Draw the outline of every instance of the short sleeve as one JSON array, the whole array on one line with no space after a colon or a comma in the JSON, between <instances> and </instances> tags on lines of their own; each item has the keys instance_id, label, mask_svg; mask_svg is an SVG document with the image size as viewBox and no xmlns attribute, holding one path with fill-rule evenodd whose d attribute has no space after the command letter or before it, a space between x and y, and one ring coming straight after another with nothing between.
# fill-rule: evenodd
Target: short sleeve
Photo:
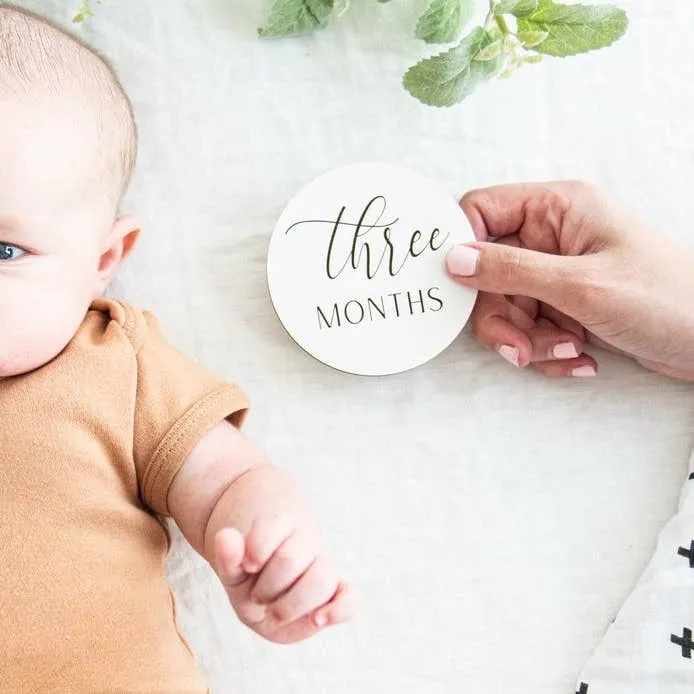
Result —
<instances>
[{"instance_id":1,"label":"short sleeve","mask_svg":"<svg viewBox=\"0 0 694 694\"><path fill-rule=\"evenodd\" d=\"M247 397L239 388L222 380L173 348L165 339L158 322L153 314L130 309L132 322L138 324L136 330L137 383L135 396L134 441L133 453L142 500L158 514L169 515L167 504L168 491L176 474L192 450L206 433L225 418L237 427L243 422L248 406Z\"/></svg>"}]
</instances>

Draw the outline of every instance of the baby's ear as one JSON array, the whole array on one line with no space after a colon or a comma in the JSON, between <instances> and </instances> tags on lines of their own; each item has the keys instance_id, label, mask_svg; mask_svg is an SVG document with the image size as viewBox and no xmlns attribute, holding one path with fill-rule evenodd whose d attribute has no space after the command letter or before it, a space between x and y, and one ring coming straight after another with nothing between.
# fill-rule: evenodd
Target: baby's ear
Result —
<instances>
[{"instance_id":1,"label":"baby's ear","mask_svg":"<svg viewBox=\"0 0 694 694\"><path fill-rule=\"evenodd\" d=\"M132 215L123 215L116 220L107 240L107 246L100 257L98 270L104 287L114 278L120 266L134 248L140 233L141 225L139 219Z\"/></svg>"}]
</instances>

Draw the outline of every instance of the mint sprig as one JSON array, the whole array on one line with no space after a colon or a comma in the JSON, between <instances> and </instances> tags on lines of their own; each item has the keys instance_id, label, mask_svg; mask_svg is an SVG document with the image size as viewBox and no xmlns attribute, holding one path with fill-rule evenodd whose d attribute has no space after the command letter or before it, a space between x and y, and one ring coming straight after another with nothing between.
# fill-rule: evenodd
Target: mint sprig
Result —
<instances>
[{"instance_id":1,"label":"mint sprig","mask_svg":"<svg viewBox=\"0 0 694 694\"><path fill-rule=\"evenodd\" d=\"M275 0L265 25L257 30L259 35L264 37L283 36L310 32L326 27L334 15L338 16L348 9L350 0Z\"/></svg>"},{"instance_id":2,"label":"mint sprig","mask_svg":"<svg viewBox=\"0 0 694 694\"><path fill-rule=\"evenodd\" d=\"M402 84L409 93L427 105L446 107L462 102L480 85L496 76L507 77L522 65L539 62L544 55L561 57L579 54L609 46L624 34L628 25L627 14L622 10L609 4L562 4L553 0L490 0L485 25L475 28L447 51L424 59L406 71ZM348 0L275 0L267 21L259 31L261 36L283 36L322 29L336 16L347 9ZM415 36L427 43L450 43L456 41L475 11L475 0L432 0L416 26ZM376 0L383 4L391 0Z\"/></svg>"},{"instance_id":3,"label":"mint sprig","mask_svg":"<svg viewBox=\"0 0 694 694\"><path fill-rule=\"evenodd\" d=\"M404 76L403 83L406 89L424 103L437 106L451 106L463 100L481 83L488 80L500 70L504 59L503 50L503 37L499 31L488 31L481 27L477 27L456 46L445 53L428 58L409 69Z\"/></svg>"},{"instance_id":4,"label":"mint sprig","mask_svg":"<svg viewBox=\"0 0 694 694\"><path fill-rule=\"evenodd\" d=\"M78 23L83 22L89 17L94 16L94 12L92 6L92 2L89 0L84 0L80 9L73 17L73 22ZM104 0L91 0L99 4Z\"/></svg>"},{"instance_id":5,"label":"mint sprig","mask_svg":"<svg viewBox=\"0 0 694 694\"><path fill-rule=\"evenodd\" d=\"M404 87L423 103L436 106L450 106L463 100L483 82L497 76L508 77L521 65L537 62L545 55L564 57L599 49L611 45L626 32L628 21L625 11L610 5L565 5L549 0L491 0L484 28L476 29L462 40L460 44L447 52L424 60L408 70L403 81ZM478 54L471 57L467 47L481 36L480 30L488 36L493 28L501 32L501 37L480 47ZM510 30L507 15L516 22L516 32ZM482 70L477 63L486 58L488 62Z\"/></svg>"},{"instance_id":6,"label":"mint sprig","mask_svg":"<svg viewBox=\"0 0 694 694\"><path fill-rule=\"evenodd\" d=\"M510 14L519 17L533 13L537 8L538 4L538 0L499 0L495 3L493 3L492 8L494 15L499 16L506 14Z\"/></svg>"},{"instance_id":7,"label":"mint sprig","mask_svg":"<svg viewBox=\"0 0 694 694\"><path fill-rule=\"evenodd\" d=\"M475 0L431 0L430 6L419 20L416 31L416 37L428 43L447 43L458 39L464 27L472 17L475 7Z\"/></svg>"},{"instance_id":8,"label":"mint sprig","mask_svg":"<svg viewBox=\"0 0 694 694\"><path fill-rule=\"evenodd\" d=\"M475 0L429 0L428 6L420 18L415 30L415 37L427 43L458 43L447 51L424 59L406 71L402 83L410 94L426 104L434 106L451 106L462 101L483 83L495 77L509 77L522 65L539 62L544 56L567 57L607 47L623 36L629 26L625 11L611 4L563 4L554 0L488 0L489 6L484 24L475 28L460 40L460 34L475 12ZM266 22L257 32L263 37L278 37L313 32L324 28L336 17L348 10L350 0L273 0ZM93 14L93 4L104 0L83 0L81 8L74 17L74 22L81 22ZM375 0L384 5L392 0Z\"/></svg>"},{"instance_id":9,"label":"mint sprig","mask_svg":"<svg viewBox=\"0 0 694 694\"><path fill-rule=\"evenodd\" d=\"M518 19L518 35L540 32L547 34L544 40L532 46L536 52L558 57L570 56L602 48L610 45L625 33L628 23L626 13L617 7L606 5L587 6L583 5L562 5L551 0L540 0L535 11Z\"/></svg>"}]
</instances>

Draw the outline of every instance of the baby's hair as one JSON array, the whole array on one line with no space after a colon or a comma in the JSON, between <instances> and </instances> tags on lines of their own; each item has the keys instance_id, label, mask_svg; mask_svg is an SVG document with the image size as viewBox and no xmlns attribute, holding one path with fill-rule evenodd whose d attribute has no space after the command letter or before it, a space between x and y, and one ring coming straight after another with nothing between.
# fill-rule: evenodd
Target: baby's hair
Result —
<instances>
[{"instance_id":1,"label":"baby's hair","mask_svg":"<svg viewBox=\"0 0 694 694\"><path fill-rule=\"evenodd\" d=\"M97 128L100 144L99 156L104 168L99 179L100 184L109 186L108 193L117 209L130 181L137 154L138 134L132 105L113 67L104 56L67 29L44 17L6 2L0 2L0 89L29 94L37 89L46 91L50 96L58 98L62 95L80 100L87 116Z\"/></svg>"}]
</instances>

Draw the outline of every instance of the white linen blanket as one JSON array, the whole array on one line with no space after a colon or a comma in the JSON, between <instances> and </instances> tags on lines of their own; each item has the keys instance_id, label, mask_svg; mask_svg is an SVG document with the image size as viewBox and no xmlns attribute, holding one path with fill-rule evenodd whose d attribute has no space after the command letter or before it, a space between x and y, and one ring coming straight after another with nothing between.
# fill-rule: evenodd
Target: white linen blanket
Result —
<instances>
[{"instance_id":1,"label":"white linen blanket","mask_svg":"<svg viewBox=\"0 0 694 694\"><path fill-rule=\"evenodd\" d=\"M238 624L209 568L177 539L169 568L179 607L179 619L215 694L454 694L570 694L578 688L579 676L599 694L638 691L683 692L694 665L669 638L693 627L691 581L686 594L672 572L684 572L692 514L666 526L660 548L670 563L646 579L621 613L624 619L646 607L651 625L629 643L617 623L591 661L592 654L652 556L658 534L675 512L693 439L694 393L690 387L643 371L627 361L599 353L600 375L594 380L555 382L513 368L477 345L467 333L432 363L402 375L376 379L339 374L311 359L291 341L274 315L265 284L264 265L268 237L283 206L299 187L323 171L358 160L398 161L438 180L455 196L469 188L507 181L567 178L588 178L611 189L658 228L694 248L694 52L691 41L694 4L677 0L621 0L632 20L627 37L610 49L581 57L545 62L482 88L459 107L441 111L423 106L401 89L401 75L428 50L411 36L425 0L385 4L362 0L341 21L315 37L264 42L255 35L271 0L106 0L79 32L114 60L134 101L141 130L141 157L127 206L145 220L143 241L113 291L157 312L173 343L225 377L239 382L254 400L246 431L278 463L294 473L317 508L332 553L366 594L360 619L293 648L266 644ZM652 641L678 655L670 690L599 685L627 662L631 645L645 658ZM24 4L68 21L79 0L38 0Z\"/></svg>"}]
</instances>

